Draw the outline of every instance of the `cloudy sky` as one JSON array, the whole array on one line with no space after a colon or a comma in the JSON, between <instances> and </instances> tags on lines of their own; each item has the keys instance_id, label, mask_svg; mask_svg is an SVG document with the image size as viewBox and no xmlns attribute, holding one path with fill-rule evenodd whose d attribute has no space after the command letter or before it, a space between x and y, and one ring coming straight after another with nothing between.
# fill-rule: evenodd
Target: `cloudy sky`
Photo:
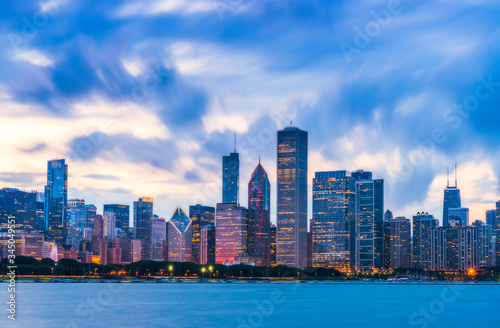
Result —
<instances>
[{"instance_id":1,"label":"cloudy sky","mask_svg":"<svg viewBox=\"0 0 500 328\"><path fill-rule=\"evenodd\" d=\"M463 205L471 208L471 220L484 218L484 214L500 197L500 152L498 147L500 112L500 3L495 0L473 0L395 1L383 0L334 1L318 0L168 0L87 2L74 0L8 1L0 3L0 142L1 149L0 186L42 191L46 178L47 159L66 158L69 165L69 198L83 198L101 211L103 203L130 203L142 196L155 197L155 213L168 219L176 207L200 203L214 206L221 198L221 157L232 151L235 133L241 160L240 186L241 204L247 206L247 182L260 157L272 181L272 202L276 196L276 130L292 124L309 132L309 177L322 170L369 170L386 181L385 207L398 216L410 217L423 209L441 219L443 190L446 185L446 167L458 162Z\"/></svg>"}]
</instances>

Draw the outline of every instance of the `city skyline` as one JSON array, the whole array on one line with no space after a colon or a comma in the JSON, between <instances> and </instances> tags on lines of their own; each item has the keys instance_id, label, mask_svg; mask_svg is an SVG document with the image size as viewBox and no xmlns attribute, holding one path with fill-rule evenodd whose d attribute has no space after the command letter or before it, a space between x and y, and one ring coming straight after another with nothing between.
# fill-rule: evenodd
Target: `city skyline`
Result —
<instances>
[{"instance_id":1,"label":"city skyline","mask_svg":"<svg viewBox=\"0 0 500 328\"><path fill-rule=\"evenodd\" d=\"M500 36L494 14L498 4L489 1L456 4L451 12L445 2L435 4L407 2L365 47L358 48L348 62L339 44L355 45L356 31L376 20L371 13L386 10L385 2L365 1L356 5L340 1L274 3L266 1L249 1L223 13L223 20L213 8L197 7L191 10L179 0L172 6L142 4L135 9L119 1L96 11L89 5L65 1L43 26L34 25L37 33L23 35L24 18L49 9L38 2L1 6L7 23L1 27L7 46L0 51L0 105L2 116L0 137L6 158L0 172L0 185L24 190L41 189L45 184L45 159L64 158L71 164L69 194L101 208L100 198L119 204L123 198L129 204L142 194L155 196L158 215L165 217L178 205L187 206L197 203L217 203L221 194L220 158L233 150L233 134L238 134L242 179L250 176L260 155L263 166L268 169L272 196L276 195L274 132L289 125L290 121L311 134L309 176L320 171L365 169L373 172L386 181L386 206L399 216L409 217L422 209L438 216L442 209L441 194L446 182L446 167L459 163L459 186L464 206L469 207L471 220L480 219L499 194L499 153L495 147L500 74L496 53ZM102 21L98 28L85 28L81 21ZM193 199L192 190L199 190L205 201ZM311 182L309 178L308 209L311 218ZM468 29L460 22L474 20L474 29ZM246 185L241 183L239 195L247 195ZM68 33L62 39L60 26L67 26ZM272 207L272 222L276 221L276 210ZM425 156L419 159L419 144ZM180 24L174 31L169 27Z\"/></svg>"}]
</instances>

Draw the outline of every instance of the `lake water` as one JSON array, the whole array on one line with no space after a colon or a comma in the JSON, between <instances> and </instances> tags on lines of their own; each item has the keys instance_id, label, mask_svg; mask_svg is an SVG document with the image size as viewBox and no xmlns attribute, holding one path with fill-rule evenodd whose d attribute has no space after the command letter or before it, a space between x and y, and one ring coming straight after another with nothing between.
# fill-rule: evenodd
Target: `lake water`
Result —
<instances>
[{"instance_id":1,"label":"lake water","mask_svg":"<svg viewBox=\"0 0 500 328\"><path fill-rule=\"evenodd\" d=\"M399 284L379 283L234 283L21 283L17 283L17 316L15 322L7 319L7 283L0 283L0 296L3 306L0 319L0 327L56 328L101 327L208 327L212 328L227 327L241 328L256 327L414 327L500 327L500 284L449 284L403 283Z\"/></svg>"}]
</instances>

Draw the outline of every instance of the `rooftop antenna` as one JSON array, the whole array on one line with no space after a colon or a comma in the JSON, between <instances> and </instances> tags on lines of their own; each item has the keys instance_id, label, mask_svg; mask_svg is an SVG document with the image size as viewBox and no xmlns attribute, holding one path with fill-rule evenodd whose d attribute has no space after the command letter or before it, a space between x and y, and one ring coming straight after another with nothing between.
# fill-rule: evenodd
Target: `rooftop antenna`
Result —
<instances>
[{"instance_id":1,"label":"rooftop antenna","mask_svg":"<svg viewBox=\"0 0 500 328\"><path fill-rule=\"evenodd\" d=\"M290 126L293 126L293 122L291 120L290 122Z\"/></svg>"},{"instance_id":2,"label":"rooftop antenna","mask_svg":"<svg viewBox=\"0 0 500 328\"><path fill-rule=\"evenodd\" d=\"M447 168L447 188L449 188L449 165Z\"/></svg>"},{"instance_id":3,"label":"rooftop antenna","mask_svg":"<svg viewBox=\"0 0 500 328\"><path fill-rule=\"evenodd\" d=\"M234 153L236 153L236 133L234 136Z\"/></svg>"},{"instance_id":4,"label":"rooftop antenna","mask_svg":"<svg viewBox=\"0 0 500 328\"><path fill-rule=\"evenodd\" d=\"M458 187L457 178L457 162L455 159L455 187Z\"/></svg>"}]
</instances>

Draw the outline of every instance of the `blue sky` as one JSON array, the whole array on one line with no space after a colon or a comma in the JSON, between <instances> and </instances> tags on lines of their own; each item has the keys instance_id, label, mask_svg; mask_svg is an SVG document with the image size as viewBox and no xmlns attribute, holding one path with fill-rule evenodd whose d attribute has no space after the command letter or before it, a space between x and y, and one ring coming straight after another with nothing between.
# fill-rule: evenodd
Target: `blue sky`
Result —
<instances>
[{"instance_id":1,"label":"blue sky","mask_svg":"<svg viewBox=\"0 0 500 328\"><path fill-rule=\"evenodd\" d=\"M276 130L292 123L309 132L309 180L317 170L372 170L375 177L386 179L385 207L398 216L410 217L423 209L441 219L443 190L446 184L446 167L459 162L459 186L462 190L463 205L471 208L471 220L484 218L484 214L500 197L499 107L500 99L500 3L496 1L385 1L373 0L349 1L192 0L108 1L99 4L72 0L4 1L0 4L0 30L3 41L0 50L0 137L3 157L0 169L0 186L43 191L47 159L66 158L70 167L69 198L83 198L102 209L102 203L130 203L142 196L155 197L155 213L168 219L178 204L185 209L196 202L214 206L221 198L221 157L231 151L236 133L241 160L240 195L242 206L247 204L247 182L260 157L272 183L272 203L276 196Z\"/></svg>"}]
</instances>

